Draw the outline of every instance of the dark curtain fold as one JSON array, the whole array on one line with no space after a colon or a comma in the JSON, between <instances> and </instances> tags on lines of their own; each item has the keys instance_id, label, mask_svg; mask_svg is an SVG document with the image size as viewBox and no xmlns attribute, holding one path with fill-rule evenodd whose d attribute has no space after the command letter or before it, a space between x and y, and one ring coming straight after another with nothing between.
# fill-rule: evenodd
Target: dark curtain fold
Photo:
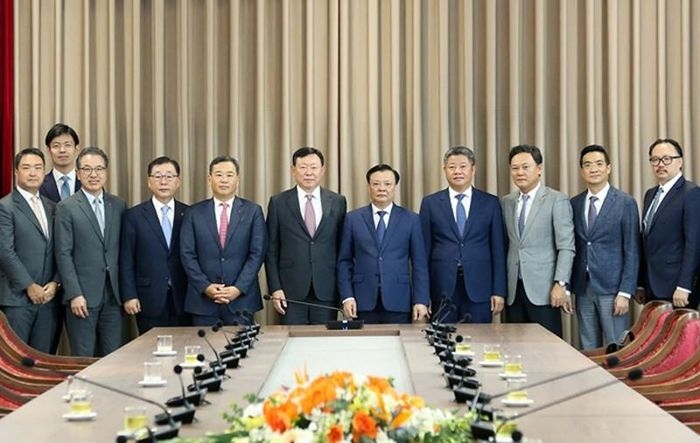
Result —
<instances>
[{"instance_id":1,"label":"dark curtain fold","mask_svg":"<svg viewBox=\"0 0 700 443\"><path fill-rule=\"evenodd\" d=\"M0 0L0 195L5 195L10 191L12 184L13 170L12 166L13 148L13 75L14 71L13 50L14 39L13 4L13 0Z\"/></svg>"}]
</instances>

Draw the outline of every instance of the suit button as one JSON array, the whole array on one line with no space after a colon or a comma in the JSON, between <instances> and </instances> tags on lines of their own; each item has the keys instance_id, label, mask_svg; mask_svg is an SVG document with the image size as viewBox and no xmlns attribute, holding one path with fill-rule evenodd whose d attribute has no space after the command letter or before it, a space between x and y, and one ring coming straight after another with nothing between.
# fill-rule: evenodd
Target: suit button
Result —
<instances>
[{"instance_id":1,"label":"suit button","mask_svg":"<svg viewBox=\"0 0 700 443\"><path fill-rule=\"evenodd\" d=\"M105 271L109 271L110 269L108 265L106 268L105 266Z\"/></svg>"},{"instance_id":2,"label":"suit button","mask_svg":"<svg viewBox=\"0 0 700 443\"><path fill-rule=\"evenodd\" d=\"M221 258L220 261L223 262L225 261L225 258Z\"/></svg>"},{"instance_id":3,"label":"suit button","mask_svg":"<svg viewBox=\"0 0 700 443\"><path fill-rule=\"evenodd\" d=\"M379 257L379 261L383 261L383 257Z\"/></svg>"},{"instance_id":4,"label":"suit button","mask_svg":"<svg viewBox=\"0 0 700 443\"><path fill-rule=\"evenodd\" d=\"M315 244L314 241L311 241L310 244L313 245Z\"/></svg>"},{"instance_id":5,"label":"suit button","mask_svg":"<svg viewBox=\"0 0 700 443\"><path fill-rule=\"evenodd\" d=\"M592 243L591 242L587 242L587 246L591 246Z\"/></svg>"}]
</instances>

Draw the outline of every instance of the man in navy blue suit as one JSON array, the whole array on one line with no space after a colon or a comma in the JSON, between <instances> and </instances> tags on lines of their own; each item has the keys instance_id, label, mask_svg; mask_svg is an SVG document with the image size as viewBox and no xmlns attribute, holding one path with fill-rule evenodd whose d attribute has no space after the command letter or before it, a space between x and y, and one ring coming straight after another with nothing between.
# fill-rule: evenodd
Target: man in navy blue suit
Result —
<instances>
[{"instance_id":1,"label":"man in navy blue suit","mask_svg":"<svg viewBox=\"0 0 700 443\"><path fill-rule=\"evenodd\" d=\"M576 308L582 349L591 349L617 342L629 324L629 301L636 288L639 265L640 242L639 235L639 217L637 204L631 196L609 185L611 167L607 150L598 144L584 147L580 154L580 172L588 189L572 198L571 203L573 211L576 253L572 270L571 289L576 297Z\"/></svg>"},{"instance_id":2,"label":"man in navy blue suit","mask_svg":"<svg viewBox=\"0 0 700 443\"><path fill-rule=\"evenodd\" d=\"M477 323L488 323L503 310L506 293L506 248L501 205L498 197L478 190L472 186L475 169L475 156L472 150L463 146L449 148L443 158L443 168L449 187L424 198L420 210L420 217L430 264L430 280L432 304L442 310L440 317L447 322L466 321ZM451 309L445 310L446 302Z\"/></svg>"},{"instance_id":3,"label":"man in navy blue suit","mask_svg":"<svg viewBox=\"0 0 700 443\"><path fill-rule=\"evenodd\" d=\"M185 311L191 314L194 326L211 325L220 320L227 324L250 321L250 314L262 309L258 273L265 258L267 246L267 231L261 207L253 202L236 196L239 180L239 166L236 159L225 155L214 158L209 165L209 182L214 197L193 205L186 213L181 227L181 258L188 280L188 287L185 303Z\"/></svg>"},{"instance_id":4,"label":"man in navy blue suit","mask_svg":"<svg viewBox=\"0 0 700 443\"><path fill-rule=\"evenodd\" d=\"M81 184L75 169L75 160L80 149L80 141L77 132L69 126L62 123L56 123L47 133L45 139L46 148L51 158L53 167L46 175L40 189L40 194L57 203L72 195L81 188Z\"/></svg>"},{"instance_id":5,"label":"man in navy blue suit","mask_svg":"<svg viewBox=\"0 0 700 443\"><path fill-rule=\"evenodd\" d=\"M636 298L639 303L657 299L672 301L675 307L690 307L694 308L698 306L698 290L693 288L697 273L699 257L699 233L698 212L700 208L700 192L694 183L685 179L682 174L683 160L683 151L679 143L672 139L659 139L652 143L649 149L649 161L658 184L645 193L642 215L642 237L643 254L639 280L642 288L637 291Z\"/></svg>"},{"instance_id":6,"label":"man in navy blue suit","mask_svg":"<svg viewBox=\"0 0 700 443\"><path fill-rule=\"evenodd\" d=\"M125 312L130 315L135 315L139 331L141 335L153 327L186 326L190 324L189 317L184 311L184 303L187 286L187 281L180 257L180 230L185 211L189 207L173 198L181 183L179 162L165 156L156 158L147 166L148 186L153 195L150 199L126 211L122 225L120 248L120 284L122 301Z\"/></svg>"},{"instance_id":7,"label":"man in navy blue suit","mask_svg":"<svg viewBox=\"0 0 700 443\"><path fill-rule=\"evenodd\" d=\"M372 167L366 174L371 204L348 213L345 220L338 257L338 284L344 312L349 318L358 317L368 323L386 324L407 323L427 318L427 307L429 303L429 286L426 254L418 215L393 203L396 187L400 178L399 173L386 163Z\"/></svg>"}]
</instances>

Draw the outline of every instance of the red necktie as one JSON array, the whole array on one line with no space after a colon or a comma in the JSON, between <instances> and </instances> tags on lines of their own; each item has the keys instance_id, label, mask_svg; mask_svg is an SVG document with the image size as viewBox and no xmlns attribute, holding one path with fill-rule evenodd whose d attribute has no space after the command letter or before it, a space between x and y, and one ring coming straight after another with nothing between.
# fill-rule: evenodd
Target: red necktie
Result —
<instances>
[{"instance_id":1,"label":"red necktie","mask_svg":"<svg viewBox=\"0 0 700 443\"><path fill-rule=\"evenodd\" d=\"M226 241L229 221L228 216L228 203L222 203L221 205L222 209L220 217L220 222L219 237L222 250L225 246Z\"/></svg>"}]
</instances>

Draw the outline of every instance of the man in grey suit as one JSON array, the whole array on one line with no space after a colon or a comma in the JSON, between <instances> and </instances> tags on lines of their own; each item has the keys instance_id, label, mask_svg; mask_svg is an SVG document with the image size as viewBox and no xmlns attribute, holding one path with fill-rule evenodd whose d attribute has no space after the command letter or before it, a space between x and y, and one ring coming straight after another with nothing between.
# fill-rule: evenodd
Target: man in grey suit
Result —
<instances>
[{"instance_id":1,"label":"man in grey suit","mask_svg":"<svg viewBox=\"0 0 700 443\"><path fill-rule=\"evenodd\" d=\"M56 332L57 324L57 303L54 297L59 286L54 257L53 221L54 203L39 194L45 171L45 161L43 153L35 148L26 148L19 152L14 159L16 189L0 200L0 308L7 317L11 327L25 343L43 352L49 352Z\"/></svg>"},{"instance_id":2,"label":"man in grey suit","mask_svg":"<svg viewBox=\"0 0 700 443\"><path fill-rule=\"evenodd\" d=\"M330 309L319 309L285 302L289 299L333 307L338 307L335 263L347 206L345 197L321 187L320 183L325 171L324 157L320 150L312 147L303 147L294 152L292 159L292 174L297 186L271 197L268 206L267 224L269 244L265 265L269 290L271 294L274 308L281 315L283 324L319 324L335 318L337 313Z\"/></svg>"},{"instance_id":3,"label":"man in grey suit","mask_svg":"<svg viewBox=\"0 0 700 443\"><path fill-rule=\"evenodd\" d=\"M509 157L512 180L518 189L502 198L503 213L509 242L507 259L508 295L506 314L507 321L513 323L537 322L560 337L562 333L560 309L567 313L573 313L571 299L566 287L569 282L575 253L572 209L567 195L540 184L543 158L538 147L527 145L520 145L511 149Z\"/></svg>"},{"instance_id":4,"label":"man in grey suit","mask_svg":"<svg viewBox=\"0 0 700 443\"><path fill-rule=\"evenodd\" d=\"M89 147L82 150L75 161L82 186L81 191L58 203L56 211L56 260L64 285L63 302L66 306L66 326L72 354L80 356L94 356L95 344L99 345L97 355L106 355L120 346L122 337L122 321L118 274L119 264L119 248L121 221L125 208L125 201L104 191L109 163L107 155L99 148Z\"/></svg>"},{"instance_id":5,"label":"man in grey suit","mask_svg":"<svg viewBox=\"0 0 700 443\"><path fill-rule=\"evenodd\" d=\"M608 184L611 167L607 151L599 144L584 147L580 155L580 172L588 189L571 199L574 221L576 254L571 277L571 288L576 297L576 308L582 349L591 349L617 342L624 333L629 321L629 299L635 292L639 265L640 244L638 207L634 199Z\"/></svg>"}]
</instances>

